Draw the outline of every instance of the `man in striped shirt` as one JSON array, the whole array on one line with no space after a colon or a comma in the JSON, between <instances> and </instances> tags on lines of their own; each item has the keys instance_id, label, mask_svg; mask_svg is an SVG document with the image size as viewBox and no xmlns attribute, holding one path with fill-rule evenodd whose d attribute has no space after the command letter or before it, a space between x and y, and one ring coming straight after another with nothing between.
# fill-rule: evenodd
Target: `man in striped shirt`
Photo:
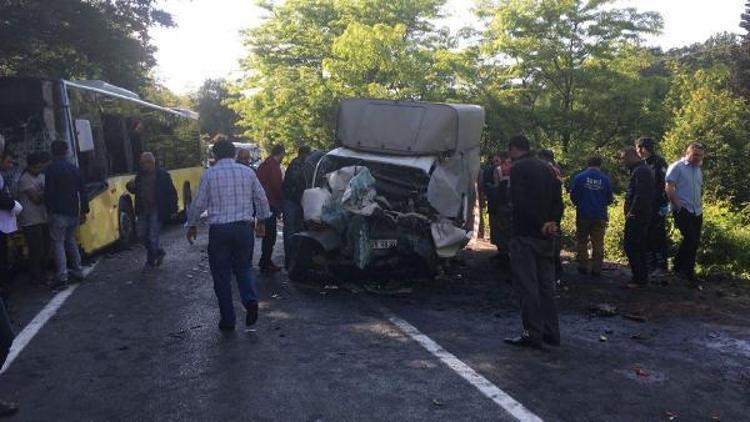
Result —
<instances>
[{"instance_id":1,"label":"man in striped shirt","mask_svg":"<svg viewBox=\"0 0 750 422\"><path fill-rule=\"evenodd\" d=\"M220 139L213 146L213 153L217 161L213 166L207 169L202 178L198 192L188 212L187 227L188 225L187 240L192 244L197 236L197 224L203 211L208 211L209 237L208 251L210 268L219 305L221 317L219 328L224 331L234 330L236 318L232 301L231 282L232 272L236 277L242 302L246 309L246 325L251 326L257 321L258 305L255 279L252 268L254 234L262 238L265 234L264 220L271 215L266 195L253 170L234 161L235 151L234 145L226 139Z\"/></svg>"}]
</instances>

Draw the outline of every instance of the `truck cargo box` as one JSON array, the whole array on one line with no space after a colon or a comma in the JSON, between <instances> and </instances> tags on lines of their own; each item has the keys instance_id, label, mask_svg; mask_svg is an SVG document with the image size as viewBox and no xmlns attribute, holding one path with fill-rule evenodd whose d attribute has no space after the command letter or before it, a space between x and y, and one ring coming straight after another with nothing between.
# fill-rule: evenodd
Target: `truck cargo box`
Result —
<instances>
[{"instance_id":1,"label":"truck cargo box","mask_svg":"<svg viewBox=\"0 0 750 422\"><path fill-rule=\"evenodd\" d=\"M338 145L360 151L400 155L451 155L457 152L463 153L478 148L484 123L484 110L481 106L460 104L443 104L367 99L347 99L340 102L338 113L336 139Z\"/></svg>"}]
</instances>

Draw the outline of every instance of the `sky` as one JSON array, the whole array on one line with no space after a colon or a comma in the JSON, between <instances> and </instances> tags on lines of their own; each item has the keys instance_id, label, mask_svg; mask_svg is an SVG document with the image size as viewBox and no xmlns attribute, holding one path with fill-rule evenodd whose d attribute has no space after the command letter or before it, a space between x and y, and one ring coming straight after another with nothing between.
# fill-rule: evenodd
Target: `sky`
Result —
<instances>
[{"instance_id":1,"label":"sky","mask_svg":"<svg viewBox=\"0 0 750 422\"><path fill-rule=\"evenodd\" d=\"M171 13L178 27L174 28L156 28L151 31L153 43L158 48L156 74L157 80L175 92L186 93L196 90L207 78L224 78L233 79L240 76L240 60L246 55L240 31L256 26L262 22L265 12L256 6L254 0L160 0L160 7ZM744 0L619 0L616 5L660 12L665 21L662 35L648 38L647 43L652 46L660 46L665 49L688 45L702 41L719 31L740 32L739 24L740 16L744 9ZM448 0L444 11L447 17L439 23L455 30L473 23L470 7L473 2L466 0Z\"/></svg>"}]
</instances>

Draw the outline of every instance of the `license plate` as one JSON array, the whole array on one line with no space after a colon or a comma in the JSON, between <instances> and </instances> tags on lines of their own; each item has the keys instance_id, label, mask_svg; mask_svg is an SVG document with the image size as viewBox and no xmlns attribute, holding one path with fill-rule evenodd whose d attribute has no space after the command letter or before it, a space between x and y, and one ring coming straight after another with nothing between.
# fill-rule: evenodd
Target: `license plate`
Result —
<instances>
[{"instance_id":1,"label":"license plate","mask_svg":"<svg viewBox=\"0 0 750 422\"><path fill-rule=\"evenodd\" d=\"M397 246L397 240L395 239L380 239L376 240L372 240L371 243L373 249L389 249Z\"/></svg>"}]
</instances>

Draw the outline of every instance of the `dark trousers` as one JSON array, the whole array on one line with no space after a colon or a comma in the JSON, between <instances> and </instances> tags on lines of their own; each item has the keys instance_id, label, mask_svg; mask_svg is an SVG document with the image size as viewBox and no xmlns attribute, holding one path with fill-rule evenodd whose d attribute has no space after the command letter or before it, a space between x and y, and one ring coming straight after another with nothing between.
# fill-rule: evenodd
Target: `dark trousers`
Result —
<instances>
[{"instance_id":1,"label":"dark trousers","mask_svg":"<svg viewBox=\"0 0 750 422\"><path fill-rule=\"evenodd\" d=\"M256 281L253 273L252 262L254 243L254 229L250 222L237 222L226 224L211 225L209 231L209 243L208 248L209 264L214 284L214 290L217 297L221 316L221 325L227 327L234 326L236 319L233 303L231 281L233 273L236 279L242 303L246 307L257 302Z\"/></svg>"},{"instance_id":2,"label":"dark trousers","mask_svg":"<svg viewBox=\"0 0 750 422\"><path fill-rule=\"evenodd\" d=\"M559 341L560 335L557 309L554 297L555 257L555 248L553 239L546 240L527 237L513 237L510 242L510 255L512 262L512 273L514 286L520 298L523 328L533 341L541 343L544 336L551 340Z\"/></svg>"},{"instance_id":3,"label":"dark trousers","mask_svg":"<svg viewBox=\"0 0 750 422\"><path fill-rule=\"evenodd\" d=\"M648 268L646 254L648 247L648 229L649 223L647 219L629 218L625 222L624 241L624 250L628 259L631 269L633 278L633 282L643 284L648 283Z\"/></svg>"},{"instance_id":4,"label":"dark trousers","mask_svg":"<svg viewBox=\"0 0 750 422\"><path fill-rule=\"evenodd\" d=\"M36 225L26 226L22 228L28 248L29 256L30 273L34 282L46 282L46 270L49 257L50 246L49 230L47 224L38 224Z\"/></svg>"},{"instance_id":5,"label":"dark trousers","mask_svg":"<svg viewBox=\"0 0 750 422\"><path fill-rule=\"evenodd\" d=\"M261 257L259 263L259 268L266 268L272 264L272 257L273 251L277 238L277 220L279 215L279 211L272 207L272 216L265 220L265 235L262 240L261 253Z\"/></svg>"},{"instance_id":6,"label":"dark trousers","mask_svg":"<svg viewBox=\"0 0 750 422\"><path fill-rule=\"evenodd\" d=\"M0 367L4 364L9 352L15 336L13 332L9 317L7 314L4 302L0 297Z\"/></svg>"},{"instance_id":7,"label":"dark trousers","mask_svg":"<svg viewBox=\"0 0 750 422\"><path fill-rule=\"evenodd\" d=\"M703 219L702 215L694 215L683 208L674 214L675 224L681 233L683 237L676 256L674 268L676 273L680 274L690 279L694 278L695 274L695 268L698 246L699 248Z\"/></svg>"},{"instance_id":8,"label":"dark trousers","mask_svg":"<svg viewBox=\"0 0 750 422\"><path fill-rule=\"evenodd\" d=\"M0 231L0 291L4 290L10 282L10 272L9 263L8 236L4 233Z\"/></svg>"},{"instance_id":9,"label":"dark trousers","mask_svg":"<svg viewBox=\"0 0 750 422\"><path fill-rule=\"evenodd\" d=\"M283 237L285 257L285 265L288 265L288 258L291 252L291 238L293 234L300 232L304 230L304 220L303 209L300 204L290 200L284 200L283 215Z\"/></svg>"},{"instance_id":10,"label":"dark trousers","mask_svg":"<svg viewBox=\"0 0 750 422\"><path fill-rule=\"evenodd\" d=\"M660 269L667 270L667 244L666 221L666 217L659 214L655 213L652 218L648 228L647 240L648 244L647 256L647 260L650 270Z\"/></svg>"}]
</instances>

